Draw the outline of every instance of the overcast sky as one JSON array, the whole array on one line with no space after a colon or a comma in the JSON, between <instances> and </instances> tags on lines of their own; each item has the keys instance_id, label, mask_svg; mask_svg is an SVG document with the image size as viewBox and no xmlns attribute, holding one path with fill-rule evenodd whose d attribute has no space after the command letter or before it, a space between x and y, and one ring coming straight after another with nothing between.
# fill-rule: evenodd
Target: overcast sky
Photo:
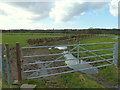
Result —
<instances>
[{"instance_id":1,"label":"overcast sky","mask_svg":"<svg viewBox=\"0 0 120 90\"><path fill-rule=\"evenodd\" d=\"M50 2L0 2L0 29L44 29L51 28L49 29L56 28L54 29L63 28L87 28L91 27L98 28L118 28L118 0L110 0L106 2L101 2L101 0L96 0L99 2L85 2L85 0L71 0L73 1L67 0L58 0L60 1Z\"/></svg>"}]
</instances>

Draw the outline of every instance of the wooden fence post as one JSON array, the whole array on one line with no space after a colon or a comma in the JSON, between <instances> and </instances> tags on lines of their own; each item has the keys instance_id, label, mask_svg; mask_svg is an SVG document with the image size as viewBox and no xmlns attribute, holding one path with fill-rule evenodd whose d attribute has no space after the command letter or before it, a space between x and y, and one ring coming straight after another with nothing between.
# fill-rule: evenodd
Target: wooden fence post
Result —
<instances>
[{"instance_id":1,"label":"wooden fence post","mask_svg":"<svg viewBox=\"0 0 120 90\"><path fill-rule=\"evenodd\" d=\"M18 43L16 43L16 52L17 64L18 76L18 81L21 81L22 79L21 66L21 57L20 48L20 44Z\"/></svg>"},{"instance_id":2,"label":"wooden fence post","mask_svg":"<svg viewBox=\"0 0 120 90\"><path fill-rule=\"evenodd\" d=\"M8 85L11 86L12 85L11 81L11 77L10 73L11 73L10 61L10 57L9 52L10 54L9 45L7 44L5 44L6 52L6 60L7 66L8 78Z\"/></svg>"}]
</instances>

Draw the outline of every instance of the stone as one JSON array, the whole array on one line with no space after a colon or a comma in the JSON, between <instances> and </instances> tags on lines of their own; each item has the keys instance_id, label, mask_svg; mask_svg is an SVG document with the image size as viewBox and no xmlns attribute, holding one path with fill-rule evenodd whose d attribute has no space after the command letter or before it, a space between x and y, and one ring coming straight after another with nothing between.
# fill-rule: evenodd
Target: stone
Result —
<instances>
[{"instance_id":1,"label":"stone","mask_svg":"<svg viewBox=\"0 0 120 90\"><path fill-rule=\"evenodd\" d=\"M21 88L20 86L21 90L27 90L25 89L33 90L36 86L37 85L27 84L23 84L22 86L21 84Z\"/></svg>"}]
</instances>

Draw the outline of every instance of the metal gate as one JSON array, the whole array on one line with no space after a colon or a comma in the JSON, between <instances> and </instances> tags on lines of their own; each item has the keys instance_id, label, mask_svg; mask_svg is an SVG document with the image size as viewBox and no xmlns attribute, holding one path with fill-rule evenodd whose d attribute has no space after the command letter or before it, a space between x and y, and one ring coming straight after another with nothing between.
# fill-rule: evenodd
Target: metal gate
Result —
<instances>
[{"instance_id":1,"label":"metal gate","mask_svg":"<svg viewBox=\"0 0 120 90\"><path fill-rule=\"evenodd\" d=\"M56 75L68 73L85 70L89 70L91 68L95 69L98 68L107 66L112 65L113 65L117 66L118 56L118 43L113 42L109 42L107 43L99 43L85 44L69 45L51 46L43 46L27 47L23 47L21 48L22 70L22 75L23 79L34 79L42 77L44 77ZM84 68L76 68L78 69L70 68L73 66L79 65L78 66L83 65L88 64L92 65L92 67ZM113 46L109 48L102 47L104 48L99 48L101 44L101 46L105 45ZM99 46L98 49L94 48L96 49L89 48L93 45L95 46ZM71 56L69 55L76 57L74 58L65 58L66 55ZM73 63L70 65L66 64L66 62L70 62ZM41 56L41 52L45 52L44 51L48 53L46 54L42 54ZM98 54L99 52L104 53L106 54ZM64 49L59 49L61 47L64 47ZM54 53L55 51L60 52L58 53ZM74 65L73 64L74 62L76 62ZM98 64L99 62L100 64L99 66ZM55 56L55 58L52 57ZM49 52L46 51L48 50ZM108 50L108 55L107 53ZM85 61L86 63L83 62ZM55 70L56 72L53 71ZM55 48L59 48L57 49ZM95 64L96 62L97 64ZM49 53L50 52L52 53ZM109 53L110 52L112 53ZM94 59L91 59L92 58ZM64 69L65 68L67 69Z\"/></svg>"}]
</instances>

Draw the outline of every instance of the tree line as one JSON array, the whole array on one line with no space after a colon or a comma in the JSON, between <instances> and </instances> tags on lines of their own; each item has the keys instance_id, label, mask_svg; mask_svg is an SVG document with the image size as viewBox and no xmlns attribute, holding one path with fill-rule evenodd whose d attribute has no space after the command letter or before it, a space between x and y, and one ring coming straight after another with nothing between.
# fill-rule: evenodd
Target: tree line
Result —
<instances>
[{"instance_id":1,"label":"tree line","mask_svg":"<svg viewBox=\"0 0 120 90\"><path fill-rule=\"evenodd\" d=\"M54 29L53 31L53 29L43 30L39 29L41 30L37 29L32 30L20 29L13 29L9 30L2 30L2 33L66 33L79 34L111 34L120 35L120 30L118 29L68 29L58 30Z\"/></svg>"}]
</instances>

